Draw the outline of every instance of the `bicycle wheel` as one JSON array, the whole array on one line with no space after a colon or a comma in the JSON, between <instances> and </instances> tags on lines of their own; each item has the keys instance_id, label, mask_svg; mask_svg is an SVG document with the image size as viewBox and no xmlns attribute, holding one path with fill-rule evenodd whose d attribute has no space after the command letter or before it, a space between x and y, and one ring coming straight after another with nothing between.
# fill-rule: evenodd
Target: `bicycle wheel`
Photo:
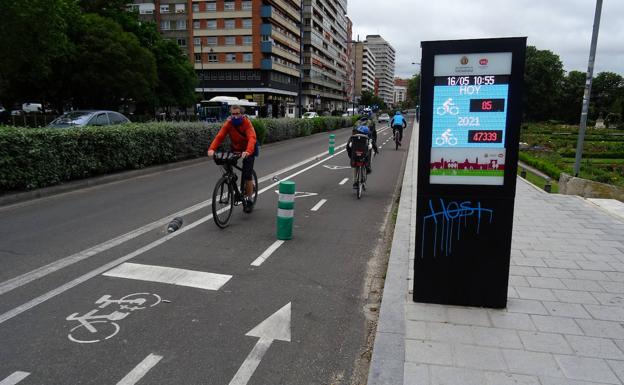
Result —
<instances>
[{"instance_id":1,"label":"bicycle wheel","mask_svg":"<svg viewBox=\"0 0 624 385\"><path fill-rule=\"evenodd\" d=\"M454 146L457 145L458 141L457 138L452 137L448 139L448 143L450 146Z\"/></svg>"},{"instance_id":2,"label":"bicycle wheel","mask_svg":"<svg viewBox=\"0 0 624 385\"><path fill-rule=\"evenodd\" d=\"M397 131L397 134L395 136L395 150L398 150L399 144L399 135Z\"/></svg>"},{"instance_id":3,"label":"bicycle wheel","mask_svg":"<svg viewBox=\"0 0 624 385\"><path fill-rule=\"evenodd\" d=\"M234 207L234 190L225 176L222 176L216 184L213 194L212 201L212 212L215 223L218 227L223 228L227 227Z\"/></svg>"},{"instance_id":4,"label":"bicycle wheel","mask_svg":"<svg viewBox=\"0 0 624 385\"><path fill-rule=\"evenodd\" d=\"M435 139L435 144L438 146L442 146L444 145L446 141L445 142L444 138L439 137Z\"/></svg>"},{"instance_id":5,"label":"bicycle wheel","mask_svg":"<svg viewBox=\"0 0 624 385\"><path fill-rule=\"evenodd\" d=\"M255 204L257 200L258 192L258 179L255 170L252 173L253 189L252 200L253 204Z\"/></svg>"},{"instance_id":6,"label":"bicycle wheel","mask_svg":"<svg viewBox=\"0 0 624 385\"><path fill-rule=\"evenodd\" d=\"M357 198L360 199L362 194L363 188L363 176L366 171L364 166L360 166L358 169L358 176L357 181L358 179L357 194Z\"/></svg>"},{"instance_id":7,"label":"bicycle wheel","mask_svg":"<svg viewBox=\"0 0 624 385\"><path fill-rule=\"evenodd\" d=\"M459 112L459 108L456 106L451 106L449 109L449 114L452 115L457 115Z\"/></svg>"},{"instance_id":8,"label":"bicycle wheel","mask_svg":"<svg viewBox=\"0 0 624 385\"><path fill-rule=\"evenodd\" d=\"M114 322L102 320L90 322L90 325L98 324L99 329L96 328L96 332L92 333L86 328L84 324L81 324L72 328L68 334L68 339L74 342L86 344L89 343L95 343L109 339L115 336L120 331L120 326Z\"/></svg>"}]
</instances>

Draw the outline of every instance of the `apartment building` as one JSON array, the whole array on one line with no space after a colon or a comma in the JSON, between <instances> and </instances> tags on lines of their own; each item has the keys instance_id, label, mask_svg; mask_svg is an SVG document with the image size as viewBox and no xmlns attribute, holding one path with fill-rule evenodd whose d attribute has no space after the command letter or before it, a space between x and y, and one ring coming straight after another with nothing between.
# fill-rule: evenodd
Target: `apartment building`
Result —
<instances>
[{"instance_id":1,"label":"apartment building","mask_svg":"<svg viewBox=\"0 0 624 385\"><path fill-rule=\"evenodd\" d=\"M164 37L174 40L182 47L186 49L200 80L196 91L206 100L216 96L232 96L257 102L262 116L283 116L296 105L300 86L301 36L300 28L301 18L300 0L136 0L131 7L138 10L142 18L155 21Z\"/></svg>"},{"instance_id":2,"label":"apartment building","mask_svg":"<svg viewBox=\"0 0 624 385\"><path fill-rule=\"evenodd\" d=\"M367 35L365 43L368 47L375 58L375 88L378 96L382 98L387 105L392 105L394 101L394 82L395 60L395 51L393 47L379 35Z\"/></svg>"},{"instance_id":3,"label":"apartment building","mask_svg":"<svg viewBox=\"0 0 624 385\"><path fill-rule=\"evenodd\" d=\"M348 76L348 52L347 48L352 36L347 32L348 24L346 14L347 0L303 0L303 35L304 51L302 67L303 75L302 102L304 108L310 110L323 111L346 110L348 103L347 89L345 83Z\"/></svg>"},{"instance_id":4,"label":"apartment building","mask_svg":"<svg viewBox=\"0 0 624 385\"><path fill-rule=\"evenodd\" d=\"M361 98L362 92L365 90L374 91L375 87L375 58L367 45L363 42L357 42L353 44L353 58L355 69L355 85L354 90L356 99Z\"/></svg>"},{"instance_id":5,"label":"apartment building","mask_svg":"<svg viewBox=\"0 0 624 385\"><path fill-rule=\"evenodd\" d=\"M154 22L165 39L169 39L177 43L189 58L192 56L192 31L190 27L192 20L191 6L189 0L169 0L165 1L143 0L137 0L128 6L132 10L138 12L141 20Z\"/></svg>"},{"instance_id":6,"label":"apartment building","mask_svg":"<svg viewBox=\"0 0 624 385\"><path fill-rule=\"evenodd\" d=\"M408 82L410 82L406 79L396 78L394 80L394 103L396 104L404 102L407 98L407 94Z\"/></svg>"}]
</instances>

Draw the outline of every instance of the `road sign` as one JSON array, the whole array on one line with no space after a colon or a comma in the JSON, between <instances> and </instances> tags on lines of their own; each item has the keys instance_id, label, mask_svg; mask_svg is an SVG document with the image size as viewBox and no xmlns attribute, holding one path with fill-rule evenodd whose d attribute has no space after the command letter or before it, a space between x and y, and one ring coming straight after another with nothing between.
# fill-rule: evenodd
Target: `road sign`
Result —
<instances>
[{"instance_id":1,"label":"road sign","mask_svg":"<svg viewBox=\"0 0 624 385\"><path fill-rule=\"evenodd\" d=\"M524 62L526 38L506 38L448 41L423 42L421 116L419 138L419 163L414 290L414 301L501 308L506 304L521 111Z\"/></svg>"}]
</instances>

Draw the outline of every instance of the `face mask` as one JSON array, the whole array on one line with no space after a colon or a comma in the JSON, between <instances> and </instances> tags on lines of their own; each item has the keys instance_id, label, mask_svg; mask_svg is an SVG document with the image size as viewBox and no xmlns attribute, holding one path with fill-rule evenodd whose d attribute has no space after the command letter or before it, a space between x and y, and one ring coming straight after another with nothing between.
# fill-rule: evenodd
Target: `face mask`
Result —
<instances>
[{"instance_id":1,"label":"face mask","mask_svg":"<svg viewBox=\"0 0 624 385\"><path fill-rule=\"evenodd\" d=\"M238 126L242 125L243 121L243 117L241 116L231 117L231 121L234 126Z\"/></svg>"}]
</instances>

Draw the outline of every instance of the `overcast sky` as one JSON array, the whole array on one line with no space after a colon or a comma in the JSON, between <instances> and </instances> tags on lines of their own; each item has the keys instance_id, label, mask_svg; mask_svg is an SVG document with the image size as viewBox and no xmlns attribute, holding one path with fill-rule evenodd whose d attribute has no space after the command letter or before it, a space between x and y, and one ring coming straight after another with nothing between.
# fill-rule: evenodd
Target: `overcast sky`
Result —
<instances>
[{"instance_id":1,"label":"overcast sky","mask_svg":"<svg viewBox=\"0 0 624 385\"><path fill-rule=\"evenodd\" d=\"M592 0L493 0L487 1L467 0L348 0L348 13L354 24L353 38L363 40L367 34L379 34L396 49L396 76L409 77L419 70L417 66L410 63L420 61L421 52L420 41L496 37L528 36L528 45L533 45L540 49L548 49L559 55L566 71L573 70L586 71L596 2ZM602 13L594 74L601 71L612 71L624 75L624 0L603 0Z\"/></svg>"}]
</instances>

